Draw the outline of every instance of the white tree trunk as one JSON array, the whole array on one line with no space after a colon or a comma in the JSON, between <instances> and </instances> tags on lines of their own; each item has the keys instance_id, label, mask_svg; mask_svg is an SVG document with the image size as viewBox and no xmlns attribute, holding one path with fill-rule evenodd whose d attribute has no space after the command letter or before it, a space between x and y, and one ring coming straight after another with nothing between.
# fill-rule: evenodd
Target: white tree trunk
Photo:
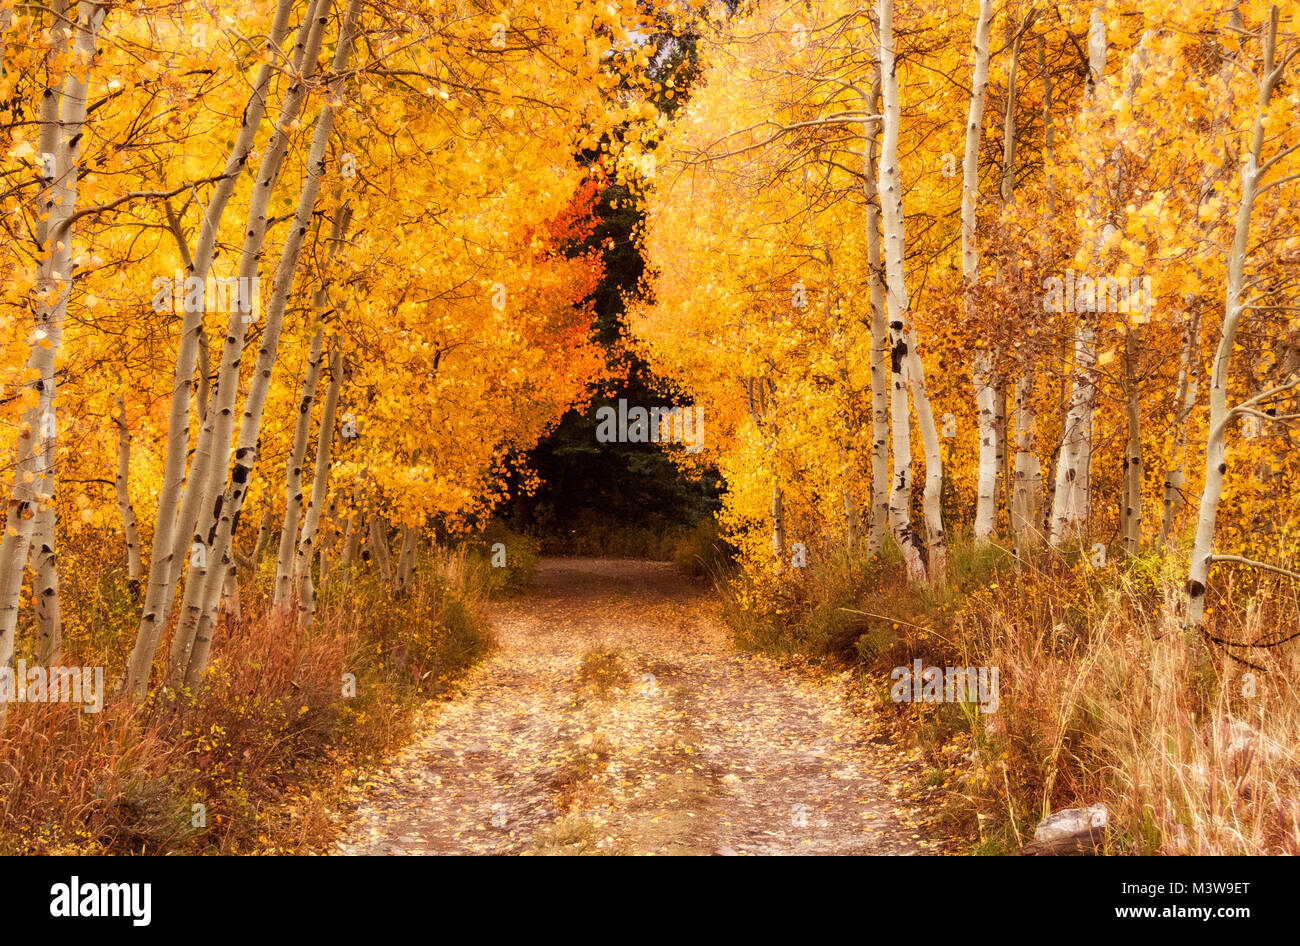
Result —
<instances>
[{"instance_id":1,"label":"white tree trunk","mask_svg":"<svg viewBox=\"0 0 1300 946\"><path fill-rule=\"evenodd\" d=\"M125 690L135 697L142 696L148 685L150 670L174 597L174 586L180 571L181 557L192 532L190 525L180 525L179 506L189 442L191 388L203 332L203 308L185 306L168 418L167 446L152 543L149 578L134 646L126 667ZM247 161L265 113L266 96L275 67L275 57L287 33L293 0L279 0L266 46L267 55L257 74L238 135L231 149L223 175L208 203L196 248L191 275L205 281L216 249L219 224L237 182L237 175ZM207 356L203 350L203 375L207 376ZM205 383L202 403L209 403Z\"/></svg>"},{"instance_id":2,"label":"white tree trunk","mask_svg":"<svg viewBox=\"0 0 1300 946\"><path fill-rule=\"evenodd\" d=\"M372 559L381 576L383 583L387 586L392 585L393 579L389 542L388 527L383 517L377 511L370 514L369 521L369 539Z\"/></svg>"},{"instance_id":3,"label":"white tree trunk","mask_svg":"<svg viewBox=\"0 0 1300 946\"><path fill-rule=\"evenodd\" d=\"M891 513L895 535L903 552L909 578L940 583L946 576L946 550L941 508L943 470L940 443L925 385L924 371L911 318L909 298L905 282L905 232L898 147L901 119L892 22L893 0L878 0L883 114L883 132L878 186L881 197L886 289L891 345L891 366L895 388L891 395L891 413L894 423L895 467ZM910 393L926 457L926 476L922 502L927 530L929 563L921 559L919 541L910 528L906 501L910 499L910 448L905 397ZM896 451L904 445L907 463ZM896 385L905 383L907 391L900 391Z\"/></svg>"},{"instance_id":4,"label":"white tree trunk","mask_svg":"<svg viewBox=\"0 0 1300 946\"><path fill-rule=\"evenodd\" d=\"M24 414L18 437L14 484L9 498L4 533L0 541L0 671L8 673L13 650L21 588L33 530L40 505L49 499L40 492L44 475L51 468L54 439L54 367L59 350L71 286L71 246L79 170L79 150L86 115L88 78L96 50L96 39L108 8L100 3L81 2L72 31L72 63L59 89L45 88L40 111L40 151L53 157L53 179L38 193L36 237L44 256L37 264L37 278L32 297L35 316L27 367L40 389L37 403ZM63 25L65 5L57 4L50 38L57 51L63 47L67 33ZM0 700L0 730L5 724L8 703Z\"/></svg>"},{"instance_id":5,"label":"white tree trunk","mask_svg":"<svg viewBox=\"0 0 1300 946\"><path fill-rule=\"evenodd\" d=\"M311 575L311 566L329 482L334 426L343 375L343 361L338 339L331 339L330 354L330 378L320 420L312 489L302 526L302 534L298 544L293 573L295 592L298 602L300 627L308 627L314 615L315 598ZM322 579L325 572L324 555L321 560Z\"/></svg>"},{"instance_id":6,"label":"white tree trunk","mask_svg":"<svg viewBox=\"0 0 1300 946\"><path fill-rule=\"evenodd\" d=\"M991 0L981 0L973 44L974 62L964 149L961 212L961 249L964 307L968 324L977 325L975 293L979 277L978 271L979 259L977 240L978 164L989 67L989 32L993 14ZM998 438L992 357L988 349L982 345L974 354L972 374L977 410L979 449L977 496L973 535L977 541L988 539L994 532L997 512Z\"/></svg>"},{"instance_id":7,"label":"white tree trunk","mask_svg":"<svg viewBox=\"0 0 1300 946\"><path fill-rule=\"evenodd\" d=\"M118 431L117 467L114 484L117 504L122 521L126 554L128 579L133 588L137 586L143 574L137 522L129 491L130 462L132 439L128 425L124 397L120 394L115 397L115 421Z\"/></svg>"},{"instance_id":8,"label":"white tree trunk","mask_svg":"<svg viewBox=\"0 0 1300 946\"><path fill-rule=\"evenodd\" d=\"M323 337L323 318L328 298L328 285L323 282L313 295L312 312L318 327L312 341L299 409L292 452L286 473L286 506L278 553L274 607L287 608L295 588L296 551L303 497L301 487L302 471L310 425L311 413L321 365ZM329 258L332 262L338 254L351 215L348 207L338 209L331 228ZM328 418L322 416L322 422L329 425L322 428L320 434L327 442L332 435L333 416L331 411ZM337 400L336 379L332 379L331 385Z\"/></svg>"},{"instance_id":9,"label":"white tree trunk","mask_svg":"<svg viewBox=\"0 0 1300 946\"><path fill-rule=\"evenodd\" d=\"M418 546L419 530L409 525L403 525L401 529L401 541L398 558L397 579L397 589L404 592L408 590L414 573Z\"/></svg>"},{"instance_id":10,"label":"white tree trunk","mask_svg":"<svg viewBox=\"0 0 1300 946\"><path fill-rule=\"evenodd\" d=\"M1125 381L1127 436L1124 455L1123 478L1124 487L1121 514L1121 532L1125 553L1131 557L1140 553L1141 539L1143 459L1141 445L1140 412L1140 389L1135 367L1136 355L1134 351L1135 343L1131 327L1126 342L1123 368Z\"/></svg>"},{"instance_id":11,"label":"white tree trunk","mask_svg":"<svg viewBox=\"0 0 1300 946\"><path fill-rule=\"evenodd\" d=\"M1189 628L1198 626L1203 618L1209 570L1213 562L1213 539L1226 470L1226 432L1233 418L1263 397L1251 398L1230 411L1227 400L1227 388L1232 355L1244 305L1243 296L1253 208L1259 189L1259 172L1265 138L1265 119L1273 91L1285 65L1275 66L1274 60L1280 10L1273 6L1263 32L1263 69L1259 81L1259 96L1250 154L1241 172L1241 197L1237 215L1233 242L1227 256L1227 280L1225 290L1225 313L1211 373L1209 426L1206 449L1205 485L1201 495L1195 540L1190 559L1186 592L1186 623Z\"/></svg>"},{"instance_id":12,"label":"white tree trunk","mask_svg":"<svg viewBox=\"0 0 1300 946\"><path fill-rule=\"evenodd\" d=\"M239 444L230 476L230 486L223 499L210 555L227 564L237 519L252 473L265 403L276 358L277 347L304 237L308 231L324 171L325 157L337 109L341 103L345 68L350 55L361 0L350 0L340 28L323 105L316 124L306 164L306 171L295 215L281 253L271 293L261 344L240 424ZM179 640L189 635L194 640L184 678L190 687L198 683L208 661L221 585L210 576L202 576L198 611L185 613L176 633ZM320 0L322 11L330 0ZM318 12L319 21L324 22L324 12Z\"/></svg>"},{"instance_id":13,"label":"white tree trunk","mask_svg":"<svg viewBox=\"0 0 1300 946\"><path fill-rule=\"evenodd\" d=\"M1042 467L1036 449L1036 415L1034 401L1036 383L1035 352L1031 349L1028 355L1030 361L1016 381L1013 394L1015 437L1014 477L1010 510L1010 520L1018 555L1039 542L1041 537ZM1053 262L1051 231L1055 224L1055 194L1053 178L1054 150L1054 125L1052 113L1052 84L1046 63L1045 38L1040 32L1037 41L1037 59L1041 77L1043 102L1041 111L1044 143L1044 173L1047 207L1044 217L1041 258L1044 269ZM1014 136L1013 102L1008 103L1008 118L1004 131L1004 164L1009 161L1005 141L1008 134ZM1004 175L1004 190L1009 191L1008 178L1014 175Z\"/></svg>"},{"instance_id":14,"label":"white tree trunk","mask_svg":"<svg viewBox=\"0 0 1300 946\"><path fill-rule=\"evenodd\" d=\"M285 488L286 504L279 543L273 600L273 608L280 609L288 606L291 590L293 555L297 539L303 500L302 489L302 469L305 458L313 405L320 372L324 330L319 324L311 342L298 409L294 437L286 470Z\"/></svg>"},{"instance_id":15,"label":"white tree trunk","mask_svg":"<svg viewBox=\"0 0 1300 946\"><path fill-rule=\"evenodd\" d=\"M48 666L57 661L61 652L62 640L61 607L56 547L56 518L53 503L53 475L44 481L51 497L38 515L34 528L31 554L34 577L33 592L35 601L37 638L36 647L36 662Z\"/></svg>"},{"instance_id":16,"label":"white tree trunk","mask_svg":"<svg viewBox=\"0 0 1300 946\"><path fill-rule=\"evenodd\" d=\"M1185 484L1186 451L1189 419L1197 397L1197 355L1200 345L1200 301L1198 297L1192 303L1186 319L1176 391L1174 421L1173 466L1166 471L1163 484L1162 520L1159 540L1162 547L1167 546L1182 500L1182 490Z\"/></svg>"},{"instance_id":17,"label":"white tree trunk","mask_svg":"<svg viewBox=\"0 0 1300 946\"><path fill-rule=\"evenodd\" d=\"M889 465L890 389L889 359L891 351L886 307L880 230L881 210L877 175L878 121L867 124L864 154L865 167L867 248L869 273L871 347L870 368L872 418L871 489L871 512L867 544L868 553L874 557L883 551L890 524L890 469ZM867 112L876 114L879 108L881 80L879 62L877 62Z\"/></svg>"},{"instance_id":18,"label":"white tree trunk","mask_svg":"<svg viewBox=\"0 0 1300 946\"><path fill-rule=\"evenodd\" d=\"M176 683L189 665L193 646L209 602L215 612L224 574L223 551L219 551L221 521L229 517L224 494L230 467L235 408L241 360L250 320L249 300L243 298L231 314L209 409L200 432L181 504L180 522L172 552L179 562L190 543L202 548L203 554L193 561L185 579L183 601L171 649L170 678ZM252 195L239 266L240 286L251 285L258 274L261 250L265 240L271 198L288 150L291 127L306 99L309 79L315 74L332 0L309 0L309 11L300 27L295 48L295 77L288 88L263 157ZM300 222L295 219L281 254L282 263L291 244L301 245ZM252 464L251 452L236 457L236 466ZM265 332L270 333L272 316L268 312ZM332 116L332 109L326 106L320 117ZM279 288L279 271L270 306ZM259 383L259 372L254 371L253 386Z\"/></svg>"},{"instance_id":19,"label":"white tree trunk","mask_svg":"<svg viewBox=\"0 0 1300 946\"><path fill-rule=\"evenodd\" d=\"M1015 387L1015 412L1014 416L1016 443L1013 496L1011 511L1012 525L1019 552L1038 540L1042 481L1040 461L1035 451L1035 415L1033 410L1034 374L1026 370L1018 380Z\"/></svg>"},{"instance_id":20,"label":"white tree trunk","mask_svg":"<svg viewBox=\"0 0 1300 946\"><path fill-rule=\"evenodd\" d=\"M1078 314L1074 346L1074 373L1057 466L1049 540L1053 546L1058 546L1079 532L1090 511L1090 482L1092 422L1096 396L1094 313L1084 312ZM1106 53L1105 27L1098 7L1092 9L1089 39L1090 90L1085 108L1095 107L1099 87L1105 67ZM1092 225L1098 226L1097 196L1095 189L1090 199Z\"/></svg>"}]
</instances>

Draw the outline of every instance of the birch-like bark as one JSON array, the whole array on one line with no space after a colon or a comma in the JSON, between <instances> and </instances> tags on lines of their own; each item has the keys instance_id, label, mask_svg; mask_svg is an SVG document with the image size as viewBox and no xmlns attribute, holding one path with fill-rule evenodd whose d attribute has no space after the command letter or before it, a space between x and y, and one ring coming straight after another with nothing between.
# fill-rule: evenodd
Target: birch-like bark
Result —
<instances>
[{"instance_id":1,"label":"birch-like bark","mask_svg":"<svg viewBox=\"0 0 1300 946\"><path fill-rule=\"evenodd\" d=\"M901 118L892 21L893 0L878 0L883 129L879 174L889 327L891 338L891 417L894 426L895 468L890 516L910 579L939 583L946 577L946 550L941 508L943 474L941 448L925 384L924 371L911 318L910 303L905 282L905 232L898 150ZM929 563L922 558L920 543L910 525L910 436L906 403L909 392L922 439L926 463L923 509L927 528ZM901 447L906 457L898 455Z\"/></svg>"},{"instance_id":2,"label":"birch-like bark","mask_svg":"<svg viewBox=\"0 0 1300 946\"><path fill-rule=\"evenodd\" d=\"M56 517L53 502L53 472L43 480L43 489L49 497L36 517L31 548L36 618L36 659L38 663L48 666L58 661L62 646L61 606L56 546Z\"/></svg>"},{"instance_id":3,"label":"birch-like bark","mask_svg":"<svg viewBox=\"0 0 1300 946\"><path fill-rule=\"evenodd\" d=\"M189 444L190 403L196 363L202 353L204 382L201 403L209 404L206 378L208 374L206 344L201 345L203 333L203 309L185 305L169 412L167 443L162 482L159 493L146 594L134 644L125 675L125 691L138 698L147 690L150 670L174 597L174 588L192 528L178 512ZM248 159L265 113L266 99L280 46L286 36L294 0L279 0L267 42L265 59L258 70L237 137L228 156L223 177L214 190L203 219L190 275L205 282L215 253L219 225L240 173Z\"/></svg>"},{"instance_id":4,"label":"birch-like bark","mask_svg":"<svg viewBox=\"0 0 1300 946\"><path fill-rule=\"evenodd\" d=\"M1036 384L1035 353L1032 348L1028 353L1029 364L1023 368L1014 386L1013 403L1015 435L1015 452L1010 522L1018 555L1039 541L1042 497L1042 465L1035 448L1036 432L1036 414L1033 402ZM1052 261L1052 231L1055 224L1055 196L1053 165L1055 160L1051 78L1046 66L1045 37L1040 33L1037 38L1037 62L1041 76L1043 101L1042 112L1044 150L1044 175L1047 203L1043 226L1041 260L1043 268ZM1008 119L1004 128L1004 144L1009 134L1014 143L1015 125L1011 111L1014 107L1014 99L1008 103ZM1013 174L1004 174L1004 190L1009 192ZM1004 165L1008 156L1004 146Z\"/></svg>"},{"instance_id":5,"label":"birch-like bark","mask_svg":"<svg viewBox=\"0 0 1300 946\"><path fill-rule=\"evenodd\" d=\"M1167 547L1182 500L1182 491L1185 481L1188 423L1198 394L1197 355L1200 343L1200 299L1190 300L1181 349L1175 401L1173 457L1175 465L1166 471L1163 483L1162 519L1159 540L1161 547Z\"/></svg>"},{"instance_id":6,"label":"birch-like bark","mask_svg":"<svg viewBox=\"0 0 1300 946\"><path fill-rule=\"evenodd\" d=\"M293 571L293 581L298 602L299 625L304 628L312 622L315 609L315 596L311 573L311 566L328 488L331 464L335 420L343 375L343 361L338 339L333 338L330 345L330 379L320 419L312 489L303 521L301 537L298 544ZM321 562L322 579L325 572L325 561L322 553Z\"/></svg>"},{"instance_id":7,"label":"birch-like bark","mask_svg":"<svg viewBox=\"0 0 1300 946\"><path fill-rule=\"evenodd\" d=\"M353 490L351 510L346 523L343 540L343 546L339 560L339 565L350 571L355 567L364 539L364 534L362 526L365 517L358 503L358 494L360 487L359 479Z\"/></svg>"},{"instance_id":8,"label":"birch-like bark","mask_svg":"<svg viewBox=\"0 0 1300 946\"><path fill-rule=\"evenodd\" d=\"M4 533L0 541L0 673L10 673L21 588L37 513L49 497L41 493L45 475L53 473L55 369L71 287L71 229L77 194L80 146L86 114L88 77L95 56L97 36L108 9L104 3L81 2L72 31L71 66L60 80L61 89L45 88L39 112L41 156L51 155L52 175L37 195L36 238L41 250L33 296L34 322L27 367L39 388L37 402L25 412L18 436L13 486L8 501ZM67 41L66 4L58 2L50 35L53 51L62 51ZM0 731L7 718L8 701L0 701Z\"/></svg>"},{"instance_id":9,"label":"birch-like bark","mask_svg":"<svg viewBox=\"0 0 1300 946\"><path fill-rule=\"evenodd\" d=\"M1123 471L1123 496L1121 514L1121 530L1123 547L1127 556L1139 555L1141 541L1142 489L1143 459L1142 455L1140 421L1140 390L1135 367L1136 355L1134 351L1135 341L1131 327L1126 338L1123 367L1126 402L1127 437L1125 448Z\"/></svg>"},{"instance_id":10,"label":"birch-like bark","mask_svg":"<svg viewBox=\"0 0 1300 946\"><path fill-rule=\"evenodd\" d=\"M1058 547L1071 536L1077 534L1089 515L1092 420L1096 394L1094 312L1079 312L1074 343L1074 373L1057 466L1049 542ZM1106 38L1100 8L1092 9L1089 39L1090 88L1087 109L1095 108L1106 59ZM1097 197L1095 189L1090 199L1092 221L1098 220Z\"/></svg>"},{"instance_id":11,"label":"birch-like bark","mask_svg":"<svg viewBox=\"0 0 1300 946\"><path fill-rule=\"evenodd\" d=\"M13 16L15 0L3 0L0 4L0 69L3 65L8 44L8 34L12 27Z\"/></svg>"},{"instance_id":12,"label":"birch-like bark","mask_svg":"<svg viewBox=\"0 0 1300 946\"><path fill-rule=\"evenodd\" d=\"M1005 100L1003 113L1002 164L1000 195L1004 217L1014 201L1014 193L1017 139L1016 117L1018 64L1022 40L1029 21L1017 28L1013 21L1009 21L1007 29L1011 39ZM1008 449L1009 437L1007 380L1000 371L996 378L996 409L994 429L996 436L996 465L1001 486L999 493L1003 498L1007 511L1007 523L1013 537L1016 533L1013 508L1015 501L1015 481L1009 469L1009 459L1012 454Z\"/></svg>"},{"instance_id":13,"label":"birch-like bark","mask_svg":"<svg viewBox=\"0 0 1300 946\"><path fill-rule=\"evenodd\" d=\"M848 345L835 323L833 279L833 270L830 265L831 258L827 248L828 274L827 284L830 288L826 294L826 316L828 325L832 326L832 345L836 353L840 390L840 410L844 436L837 447L840 466L842 499L844 515L846 553L851 554L856 551L861 541L860 528L860 511L855 492L856 478L854 458L854 451L858 436L858 427L854 411L850 378Z\"/></svg>"},{"instance_id":14,"label":"birch-like bark","mask_svg":"<svg viewBox=\"0 0 1300 946\"><path fill-rule=\"evenodd\" d=\"M1141 437L1140 385L1136 363L1141 349L1140 326L1149 315L1150 300L1143 297L1140 318L1130 305L1126 318L1123 360L1123 387L1126 403L1127 436L1125 446L1122 481L1121 516L1121 539L1126 556L1139 555L1141 543L1143 464ZM1147 58L1144 47L1152 38L1148 31L1130 57L1127 96L1136 113L1139 107L1137 96ZM1119 226L1125 226L1122 216Z\"/></svg>"},{"instance_id":15,"label":"birch-like bark","mask_svg":"<svg viewBox=\"0 0 1300 946\"><path fill-rule=\"evenodd\" d=\"M171 678L175 683L185 671L209 599L215 612L224 572L223 551L217 550L222 519L228 519L224 493L230 469L235 409L242 356L254 301L241 292L240 302L230 316L210 406L200 432L183 497L173 553L178 561L191 543L204 550L186 574L181 610L171 649ZM315 74L332 0L312 0L308 15L300 27L295 48L295 75L284 98L254 186L240 257L239 280L240 288L254 285L268 225L270 201L288 150L290 129L307 97L308 83ZM291 230L284 246L301 245L301 236ZM251 464L251 452L237 458L236 464ZM269 313L266 332L271 331ZM255 372L253 385L260 380Z\"/></svg>"},{"instance_id":16,"label":"birch-like bark","mask_svg":"<svg viewBox=\"0 0 1300 946\"><path fill-rule=\"evenodd\" d=\"M270 526L273 516L272 508L268 506L263 513L252 551L251 560L254 571L256 571L269 543L272 533Z\"/></svg>"},{"instance_id":17,"label":"birch-like bark","mask_svg":"<svg viewBox=\"0 0 1300 946\"><path fill-rule=\"evenodd\" d=\"M225 605L226 612L231 619L239 620L242 615L242 607L236 565L232 560L227 567L223 584L222 599Z\"/></svg>"},{"instance_id":18,"label":"birch-like bark","mask_svg":"<svg viewBox=\"0 0 1300 946\"><path fill-rule=\"evenodd\" d=\"M286 238L277 267L258 356L241 419L239 441L229 487L224 496L211 555L228 564L233 535L255 462L258 440L284 315L292 288L302 244L308 230L325 168L325 157L337 110L342 100L344 70L349 59L361 0L350 0L340 28L325 95L307 159L305 175L292 226ZM220 596L220 583L209 576L201 576L198 612L186 611L178 628L177 639L193 638L185 677L187 686L196 685L206 667ZM322 31L329 0L321 0L317 13Z\"/></svg>"},{"instance_id":19,"label":"birch-like bark","mask_svg":"<svg viewBox=\"0 0 1300 946\"><path fill-rule=\"evenodd\" d=\"M307 371L303 385L291 454L286 473L286 507L279 545L273 605L278 608L287 608L294 588L295 553L302 510L302 470L310 427L311 416L321 365L324 332L323 320L328 299L327 277L313 294L312 307L313 319L318 327L311 344ZM328 260L332 262L337 255L350 219L350 209L342 206L336 214L331 229Z\"/></svg>"},{"instance_id":20,"label":"birch-like bark","mask_svg":"<svg viewBox=\"0 0 1300 946\"><path fill-rule=\"evenodd\" d=\"M872 412L871 493L871 512L866 549L871 556L880 555L890 528L890 471L889 466L890 380L888 364L891 351L885 298L880 227L881 215L877 163L879 121L872 121L866 126L864 156L864 174L866 193L866 220L871 336L870 372ZM878 115L881 88L880 67L877 61L867 112Z\"/></svg>"},{"instance_id":21,"label":"birch-like bark","mask_svg":"<svg viewBox=\"0 0 1300 946\"><path fill-rule=\"evenodd\" d=\"M1273 92L1286 64L1275 65L1276 40L1279 22L1279 7L1272 6L1263 33L1263 68L1259 78L1259 95L1250 153L1241 171L1241 197L1235 225L1234 238L1227 257L1227 278L1225 290L1225 312L1218 345L1212 366L1209 396L1210 412L1206 451L1205 483L1200 502L1196 533L1186 586L1186 623L1189 629L1199 626L1203 618L1209 570L1213 562L1213 539L1226 470L1226 433L1231 421L1260 397L1249 399L1230 410L1228 406L1227 390L1233 350L1244 307L1243 294L1254 203L1259 191L1259 179L1265 135L1265 120Z\"/></svg>"},{"instance_id":22,"label":"birch-like bark","mask_svg":"<svg viewBox=\"0 0 1300 946\"><path fill-rule=\"evenodd\" d=\"M1012 522L1018 554L1038 541L1042 478L1040 462L1035 450L1035 434L1036 418L1033 406L1035 373L1029 368L1023 372L1016 383L1014 391L1014 417L1016 444L1012 512Z\"/></svg>"},{"instance_id":23,"label":"birch-like bark","mask_svg":"<svg viewBox=\"0 0 1300 946\"><path fill-rule=\"evenodd\" d=\"M128 424L124 397L119 393L115 398L115 421L118 431L117 468L114 482L116 499L123 526L128 579L133 588L137 586L143 574L137 520L130 497L129 488L130 463L132 439Z\"/></svg>"},{"instance_id":24,"label":"birch-like bark","mask_svg":"<svg viewBox=\"0 0 1300 946\"><path fill-rule=\"evenodd\" d=\"M39 404L53 401L53 379L49 371L35 368L38 354L34 346L28 360L28 370L40 372L38 407L25 413L18 438L14 485L7 513L5 530L0 547L0 672L7 672L13 648L18 604L27 559L34 540L39 543L39 533L50 532L48 498L52 496L52 481L46 477L47 462L54 445L53 415ZM60 169L56 154L60 144L58 129L64 73L45 87L39 108L38 171L43 182L35 201L38 209L35 234L39 249L49 247L51 229L64 219L54 211L62 202L59 183ZM57 57L65 52L69 38L66 0L56 0L52 7L45 67L48 75L54 75ZM31 346L53 343L52 333L56 327L61 331L62 319L37 303ZM59 272L67 273L66 262L60 270L55 259L59 246L45 256L48 264L37 267L42 289L49 293L57 284ZM3 725L5 707L0 706L0 729Z\"/></svg>"},{"instance_id":25,"label":"birch-like bark","mask_svg":"<svg viewBox=\"0 0 1300 946\"><path fill-rule=\"evenodd\" d=\"M321 366L324 329L319 323L312 339L299 404L294 437L286 470L285 488L286 504L279 544L272 607L279 609L286 607L290 597L293 559L303 502L302 488L302 469L305 458L313 405Z\"/></svg>"},{"instance_id":26,"label":"birch-like bark","mask_svg":"<svg viewBox=\"0 0 1300 946\"><path fill-rule=\"evenodd\" d=\"M979 259L977 239L978 165L989 68L989 33L993 14L991 0L981 0L973 44L974 62L965 140L961 209L961 252L965 316L969 325L977 325L976 296ZM992 357L988 348L982 345L974 354L972 373L977 411L979 450L976 509L973 530L976 541L988 540L995 530L997 507L997 464L998 438Z\"/></svg>"},{"instance_id":27,"label":"birch-like bark","mask_svg":"<svg viewBox=\"0 0 1300 946\"><path fill-rule=\"evenodd\" d=\"M371 554L372 558L385 586L392 585L393 577L389 544L388 526L381 515L376 511L369 516L369 535Z\"/></svg>"},{"instance_id":28,"label":"birch-like bark","mask_svg":"<svg viewBox=\"0 0 1300 946\"><path fill-rule=\"evenodd\" d=\"M397 590L404 592L408 589L414 573L416 554L418 546L419 530L409 525L403 525L401 529L401 541L399 549L397 568Z\"/></svg>"}]
</instances>

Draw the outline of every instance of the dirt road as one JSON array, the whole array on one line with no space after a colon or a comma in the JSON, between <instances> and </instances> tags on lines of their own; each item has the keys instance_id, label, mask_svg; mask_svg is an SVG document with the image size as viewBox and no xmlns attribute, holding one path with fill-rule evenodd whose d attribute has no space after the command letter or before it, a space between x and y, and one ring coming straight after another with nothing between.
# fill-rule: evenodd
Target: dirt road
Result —
<instances>
[{"instance_id":1,"label":"dirt road","mask_svg":"<svg viewBox=\"0 0 1300 946\"><path fill-rule=\"evenodd\" d=\"M499 646L390 765L372 777L337 848L344 854L530 853L651 854L915 854L933 850L894 797L900 782L888 747L870 742L834 685L783 669L767 657L737 653L715 615L717 602L706 589L684 581L666 564L628 560L554 559L540 563L535 588L526 596L500 603L492 611Z\"/></svg>"}]
</instances>

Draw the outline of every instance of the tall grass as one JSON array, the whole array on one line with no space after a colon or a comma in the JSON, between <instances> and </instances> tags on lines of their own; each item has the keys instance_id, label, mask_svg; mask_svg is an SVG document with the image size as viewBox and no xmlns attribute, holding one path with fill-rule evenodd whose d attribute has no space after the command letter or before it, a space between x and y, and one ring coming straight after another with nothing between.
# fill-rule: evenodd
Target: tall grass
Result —
<instances>
[{"instance_id":1,"label":"tall grass","mask_svg":"<svg viewBox=\"0 0 1300 946\"><path fill-rule=\"evenodd\" d=\"M942 785L952 826L972 839L973 851L1015 853L1031 839L1036 822L1052 810L1103 801L1112 816L1107 851L1137 854L1300 854L1300 698L1298 641L1274 644L1296 633L1300 606L1295 585L1271 578L1222 576L1222 591L1202 634L1191 636L1181 627L1179 587L1185 555L1157 553L1092 569L1080 554L1041 553L1023 560L993 546L953 548L953 580L941 589L909 587L892 561L848 563L830 558L790 577L784 598L759 597L742 582L732 582L725 611L740 644L853 664L878 707L895 720L903 743L920 748L930 785ZM987 666L1000 668L1000 704L996 713L982 715L970 704L891 702L889 671L917 659L934 666Z\"/></svg>"},{"instance_id":2,"label":"tall grass","mask_svg":"<svg viewBox=\"0 0 1300 946\"><path fill-rule=\"evenodd\" d=\"M370 573L337 573L322 589L316 622L306 631L270 612L258 575L241 575L242 616L223 621L203 684L194 692L158 688L140 704L110 697L101 713L88 713L71 704L13 704L0 746L0 853L199 853L304 852L322 849L333 835L332 806L358 770L400 745L409 735L418 710L428 699L447 692L458 676L486 652L491 642L482 606L489 587L485 574L468 565L465 554L435 550L420 557L414 580L400 596ZM65 551L64 609L71 616L62 666L105 666L108 687L119 678L138 610L123 576L103 565L94 539Z\"/></svg>"}]
</instances>

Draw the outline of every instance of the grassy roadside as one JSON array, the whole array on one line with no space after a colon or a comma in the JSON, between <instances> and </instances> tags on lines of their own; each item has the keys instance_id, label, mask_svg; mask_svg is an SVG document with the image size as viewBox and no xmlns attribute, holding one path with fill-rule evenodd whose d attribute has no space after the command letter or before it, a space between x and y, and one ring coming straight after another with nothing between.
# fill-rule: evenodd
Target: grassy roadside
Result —
<instances>
[{"instance_id":1,"label":"grassy roadside","mask_svg":"<svg viewBox=\"0 0 1300 946\"><path fill-rule=\"evenodd\" d=\"M1284 581L1243 575L1227 581L1208 618L1207 637L1184 633L1176 613L1185 555L1176 551L1093 567L1086 556L1043 551L1020 561L1003 549L956 545L949 582L939 589L910 587L894 561L847 561L842 553L813 556L778 596L737 578L727 586L726 616L741 646L792 655L833 668L852 667L854 699L891 722L900 751L917 754L924 766L911 795L940 805L947 833L964 840L969 853L1018 854L1031 839L1036 823L1049 811L1103 802L1111 815L1105 850L1118 854L1292 854L1300 852L1300 691L1295 643L1277 643L1295 634L1298 589ZM894 702L891 672L918 659L926 666L999 668L997 711L983 713L973 702Z\"/></svg>"},{"instance_id":2,"label":"grassy roadside","mask_svg":"<svg viewBox=\"0 0 1300 946\"><path fill-rule=\"evenodd\" d=\"M493 568L485 545L478 540L457 551L436 548L420 554L413 582L397 593L372 573L338 574L322 588L316 622L304 633L270 612L264 575L241 575L242 615L228 620L216 642L208 674L198 692L157 690L137 706L109 697L101 713L87 713L73 704L13 704L0 746L0 854L308 853L326 849L338 829L331 815L358 774L404 744L428 701L450 694L459 677L491 648L484 600L527 585L534 560L526 543L503 536L510 549L506 568ZM139 609L123 575L108 566L92 541L65 551L64 610L83 619L66 625L63 665L103 666L110 692L120 675Z\"/></svg>"}]
</instances>

